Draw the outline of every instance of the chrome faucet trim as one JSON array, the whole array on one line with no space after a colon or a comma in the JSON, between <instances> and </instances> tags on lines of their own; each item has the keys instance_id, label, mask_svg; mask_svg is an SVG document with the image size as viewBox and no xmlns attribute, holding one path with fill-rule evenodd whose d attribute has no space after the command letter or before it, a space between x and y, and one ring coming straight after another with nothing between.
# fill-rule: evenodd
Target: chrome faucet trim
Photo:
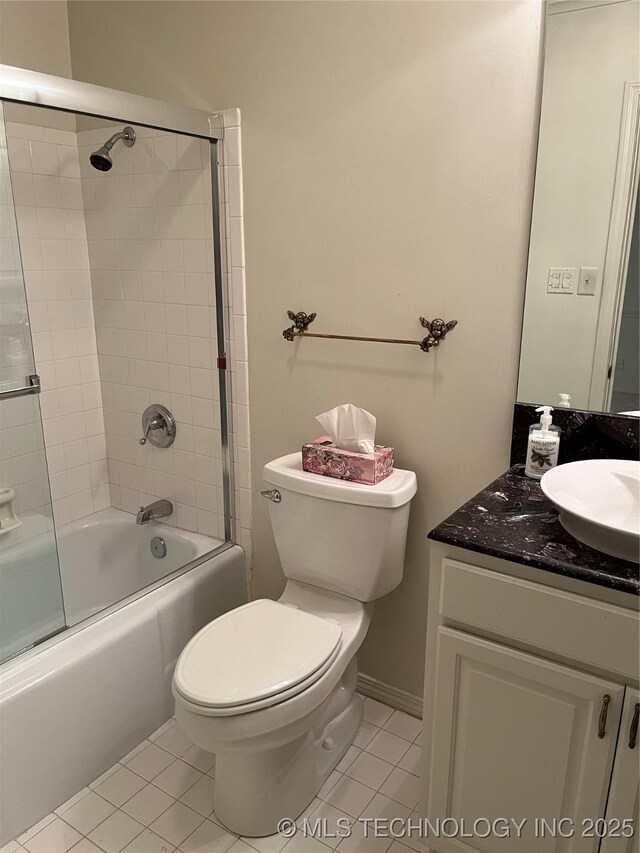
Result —
<instances>
[{"instance_id":1,"label":"chrome faucet trim","mask_svg":"<svg viewBox=\"0 0 640 853\"><path fill-rule=\"evenodd\" d=\"M161 499L147 506L141 506L136 517L136 523L140 525L147 523L154 520L170 516L173 512L173 505L169 500Z\"/></svg>"}]
</instances>

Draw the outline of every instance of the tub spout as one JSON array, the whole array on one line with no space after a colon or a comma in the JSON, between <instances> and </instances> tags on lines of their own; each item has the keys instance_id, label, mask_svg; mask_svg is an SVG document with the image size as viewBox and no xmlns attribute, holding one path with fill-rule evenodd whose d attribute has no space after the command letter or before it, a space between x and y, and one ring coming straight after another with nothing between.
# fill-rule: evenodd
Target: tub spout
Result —
<instances>
[{"instance_id":1,"label":"tub spout","mask_svg":"<svg viewBox=\"0 0 640 853\"><path fill-rule=\"evenodd\" d=\"M170 516L173 512L173 505L169 500L161 499L147 506L141 506L136 517L136 523L140 525L147 523L150 521Z\"/></svg>"}]
</instances>

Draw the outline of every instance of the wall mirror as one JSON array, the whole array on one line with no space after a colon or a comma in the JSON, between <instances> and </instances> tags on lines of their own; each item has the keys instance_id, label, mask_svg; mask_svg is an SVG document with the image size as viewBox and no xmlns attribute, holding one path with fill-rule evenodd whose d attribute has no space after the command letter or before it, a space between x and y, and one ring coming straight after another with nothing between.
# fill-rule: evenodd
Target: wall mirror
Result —
<instances>
[{"instance_id":1,"label":"wall mirror","mask_svg":"<svg viewBox=\"0 0 640 853\"><path fill-rule=\"evenodd\" d=\"M636 0L549 0L547 10L542 105L527 275L517 401L558 406L562 395L569 395L571 408L610 412L637 412L640 408L639 371L639 241L638 188L640 137L640 3Z\"/></svg>"}]
</instances>

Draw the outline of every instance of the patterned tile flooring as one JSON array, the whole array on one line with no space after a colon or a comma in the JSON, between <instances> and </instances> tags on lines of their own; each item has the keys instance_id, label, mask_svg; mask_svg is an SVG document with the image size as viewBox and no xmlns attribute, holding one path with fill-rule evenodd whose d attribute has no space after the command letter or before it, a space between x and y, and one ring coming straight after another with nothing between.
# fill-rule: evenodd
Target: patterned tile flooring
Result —
<instances>
[{"instance_id":1,"label":"patterned tile flooring","mask_svg":"<svg viewBox=\"0 0 640 853\"><path fill-rule=\"evenodd\" d=\"M297 823L299 829L291 839L276 835L263 838L240 838L219 825L213 812L213 791L215 783L215 757L194 745L173 718L92 783L20 836L0 849L0 853L228 853L329 853L330 848L345 853L407 853L424 848L414 839L373 838L356 818L411 818L418 801L421 721L370 698L363 699L363 720L353 743ZM311 825L326 827L327 832L321 839L303 832L303 819ZM345 825L349 819L353 827L350 837L337 837L336 827Z\"/></svg>"}]
</instances>

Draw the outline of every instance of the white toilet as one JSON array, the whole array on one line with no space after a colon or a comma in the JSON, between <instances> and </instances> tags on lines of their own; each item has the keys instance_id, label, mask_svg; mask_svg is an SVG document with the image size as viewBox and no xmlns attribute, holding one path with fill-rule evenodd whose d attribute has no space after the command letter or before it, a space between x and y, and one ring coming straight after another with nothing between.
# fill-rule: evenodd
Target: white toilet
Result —
<instances>
[{"instance_id":1,"label":"white toilet","mask_svg":"<svg viewBox=\"0 0 640 853\"><path fill-rule=\"evenodd\" d=\"M177 720L198 746L216 754L215 817L236 834L254 836L273 834L281 818L297 818L310 802L351 743L361 720L361 702L355 691L357 676L356 653L368 629L374 601L393 590L402 579L410 500L417 490L415 473L399 469L375 487L342 481L302 471L300 452L267 463L263 477L271 487L270 517L281 562L288 581L280 601L257 600L236 609L209 623L187 644L177 663L173 681Z\"/></svg>"}]
</instances>

